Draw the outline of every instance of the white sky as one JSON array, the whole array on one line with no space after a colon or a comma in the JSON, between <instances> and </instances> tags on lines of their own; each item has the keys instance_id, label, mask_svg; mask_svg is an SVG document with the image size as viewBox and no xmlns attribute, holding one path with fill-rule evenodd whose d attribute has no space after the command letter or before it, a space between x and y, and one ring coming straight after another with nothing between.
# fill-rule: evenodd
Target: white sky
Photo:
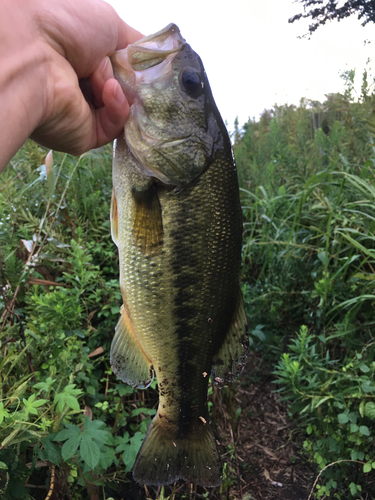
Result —
<instances>
[{"instance_id":1,"label":"white sky","mask_svg":"<svg viewBox=\"0 0 375 500\"><path fill-rule=\"evenodd\" d=\"M323 101L326 93L343 91L343 81L338 74L345 70L356 69L357 84L360 89L362 72L375 47L375 25L371 23L363 28L355 15L340 22L334 21L321 27L312 35L310 40L297 38L307 33L308 21L302 20L289 25L288 19L301 11L301 5L290 0L189 0L185 1L173 0L107 0L125 21L146 35L156 32L172 22L178 25L184 38L202 58L218 108L231 131L237 115L241 126L250 118L258 118L260 113L276 104L298 104L302 97ZM365 39L373 42L364 45Z\"/></svg>"}]
</instances>

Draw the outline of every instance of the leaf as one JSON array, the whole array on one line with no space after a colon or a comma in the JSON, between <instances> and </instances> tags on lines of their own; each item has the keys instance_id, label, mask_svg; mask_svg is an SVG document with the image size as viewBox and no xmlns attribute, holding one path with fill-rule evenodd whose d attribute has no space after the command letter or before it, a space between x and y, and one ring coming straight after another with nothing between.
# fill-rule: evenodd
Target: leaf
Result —
<instances>
[{"instance_id":1,"label":"leaf","mask_svg":"<svg viewBox=\"0 0 375 500\"><path fill-rule=\"evenodd\" d=\"M359 427L359 431L362 435L369 436L370 436L370 431L368 427L363 425Z\"/></svg>"},{"instance_id":2,"label":"leaf","mask_svg":"<svg viewBox=\"0 0 375 500\"><path fill-rule=\"evenodd\" d=\"M71 408L72 409L78 411L80 410L80 406L78 401L74 396L70 395L65 395L65 404Z\"/></svg>"},{"instance_id":3,"label":"leaf","mask_svg":"<svg viewBox=\"0 0 375 500\"><path fill-rule=\"evenodd\" d=\"M371 385L371 381L369 380L365 380L365 381L362 385L362 389L364 393L368 393L373 392L375 391L375 386L373 385Z\"/></svg>"},{"instance_id":4,"label":"leaf","mask_svg":"<svg viewBox=\"0 0 375 500\"><path fill-rule=\"evenodd\" d=\"M135 462L136 457L144 438L144 434L140 432L136 432L134 436L130 439L130 443L128 445L124 445L123 461L126 466L126 471L129 472L132 468Z\"/></svg>"},{"instance_id":5,"label":"leaf","mask_svg":"<svg viewBox=\"0 0 375 500\"><path fill-rule=\"evenodd\" d=\"M4 419L9 417L10 413L4 408L3 402L0 401L0 424L2 423Z\"/></svg>"},{"instance_id":6,"label":"leaf","mask_svg":"<svg viewBox=\"0 0 375 500\"><path fill-rule=\"evenodd\" d=\"M355 483L353 482L351 482L349 486L350 491L353 496L357 493L357 487Z\"/></svg>"},{"instance_id":7,"label":"leaf","mask_svg":"<svg viewBox=\"0 0 375 500\"><path fill-rule=\"evenodd\" d=\"M359 406L359 412L361 417L363 418L365 414L365 400L362 400ZM375 412L374 415L375 417ZM375 411L375 408L374 409Z\"/></svg>"},{"instance_id":8,"label":"leaf","mask_svg":"<svg viewBox=\"0 0 375 500\"><path fill-rule=\"evenodd\" d=\"M42 438L41 440L47 460L56 465L58 465L61 460L61 453L60 449L56 444L51 442L48 438Z\"/></svg>"},{"instance_id":9,"label":"leaf","mask_svg":"<svg viewBox=\"0 0 375 500\"><path fill-rule=\"evenodd\" d=\"M49 391L56 380L57 379L51 379L53 378L49 377L43 382L40 382L34 385L34 388L39 389L42 391L47 392Z\"/></svg>"},{"instance_id":10,"label":"leaf","mask_svg":"<svg viewBox=\"0 0 375 500\"><path fill-rule=\"evenodd\" d=\"M350 424L350 429L351 433L355 433L358 432L359 426L356 424Z\"/></svg>"},{"instance_id":11,"label":"leaf","mask_svg":"<svg viewBox=\"0 0 375 500\"><path fill-rule=\"evenodd\" d=\"M137 416L140 414L148 415L152 416L156 414L156 409L152 408L151 409L147 408L137 408L132 410L131 414L132 418L133 416Z\"/></svg>"},{"instance_id":12,"label":"leaf","mask_svg":"<svg viewBox=\"0 0 375 500\"><path fill-rule=\"evenodd\" d=\"M115 445L115 441L112 435L103 421L97 420L90 421L89 417L86 417L84 426L85 434L86 434L93 438L100 443L111 445Z\"/></svg>"},{"instance_id":13,"label":"leaf","mask_svg":"<svg viewBox=\"0 0 375 500\"><path fill-rule=\"evenodd\" d=\"M341 413L339 414L338 415L338 420L340 424L344 424L348 423L349 419L348 415L345 413Z\"/></svg>"},{"instance_id":14,"label":"leaf","mask_svg":"<svg viewBox=\"0 0 375 500\"><path fill-rule=\"evenodd\" d=\"M363 468L363 472L366 473L370 472L372 469L371 463L368 463L364 464Z\"/></svg>"},{"instance_id":15,"label":"leaf","mask_svg":"<svg viewBox=\"0 0 375 500\"><path fill-rule=\"evenodd\" d=\"M364 407L364 412L365 416L373 420L375 420L375 403L371 402L367 402Z\"/></svg>"},{"instance_id":16,"label":"leaf","mask_svg":"<svg viewBox=\"0 0 375 500\"><path fill-rule=\"evenodd\" d=\"M92 439L89 435L83 434L80 448L81 456L84 461L88 465L90 469L94 469L99 462L100 456L100 450L98 446Z\"/></svg>"},{"instance_id":17,"label":"leaf","mask_svg":"<svg viewBox=\"0 0 375 500\"><path fill-rule=\"evenodd\" d=\"M64 461L66 461L69 459L76 453L80 443L82 437L81 435L78 439L74 438L69 438L64 444L61 450L61 454Z\"/></svg>"},{"instance_id":18,"label":"leaf","mask_svg":"<svg viewBox=\"0 0 375 500\"><path fill-rule=\"evenodd\" d=\"M370 367L369 366L365 364L361 364L359 367L360 370L364 373L368 373L370 371Z\"/></svg>"},{"instance_id":19,"label":"leaf","mask_svg":"<svg viewBox=\"0 0 375 500\"><path fill-rule=\"evenodd\" d=\"M74 438L79 439L81 432L80 428L77 426L69 424L66 425L67 429L61 431L55 436L54 441L63 441L70 438Z\"/></svg>"},{"instance_id":20,"label":"leaf","mask_svg":"<svg viewBox=\"0 0 375 500\"><path fill-rule=\"evenodd\" d=\"M104 446L100 454L100 464L103 469L106 470L111 466L115 459L116 458L114 449L110 447Z\"/></svg>"},{"instance_id":21,"label":"leaf","mask_svg":"<svg viewBox=\"0 0 375 500\"><path fill-rule=\"evenodd\" d=\"M27 399L29 400L23 400L23 404L25 405L25 412L27 415L30 414L37 415L38 413L36 409L37 408L43 405L43 404L48 401L44 399L39 399L35 401L36 395L37 394L33 394Z\"/></svg>"},{"instance_id":22,"label":"leaf","mask_svg":"<svg viewBox=\"0 0 375 500\"><path fill-rule=\"evenodd\" d=\"M326 256L327 254L324 250L323 252L319 252L317 255L318 258L323 265L324 265L326 261Z\"/></svg>"},{"instance_id":23,"label":"leaf","mask_svg":"<svg viewBox=\"0 0 375 500\"><path fill-rule=\"evenodd\" d=\"M132 468L135 462L135 461L137 454L137 450L136 450L129 444L124 446L125 449L123 455L122 454L123 461L126 467L126 472L129 472Z\"/></svg>"},{"instance_id":24,"label":"leaf","mask_svg":"<svg viewBox=\"0 0 375 500\"><path fill-rule=\"evenodd\" d=\"M57 404L56 409L61 414L64 409L65 405L69 406L72 410L79 411L80 407L76 396L81 395L83 391L79 389L74 389L75 384L70 384L65 387L62 392L56 395L54 399L54 404Z\"/></svg>"}]
</instances>

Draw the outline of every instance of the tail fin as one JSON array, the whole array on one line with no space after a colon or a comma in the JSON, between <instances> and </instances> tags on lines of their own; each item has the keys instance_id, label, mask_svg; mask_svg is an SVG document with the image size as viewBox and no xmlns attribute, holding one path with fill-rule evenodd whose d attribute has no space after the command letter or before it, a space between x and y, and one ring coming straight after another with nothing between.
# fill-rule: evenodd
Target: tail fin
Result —
<instances>
[{"instance_id":1,"label":"tail fin","mask_svg":"<svg viewBox=\"0 0 375 500\"><path fill-rule=\"evenodd\" d=\"M163 485L170 484L180 479L207 487L218 486L222 480L221 465L211 426L207 423L199 421L195 424L189 434L183 437L178 437L178 427L167 423L157 415L151 423L141 448L138 454L133 471L133 478L141 484L152 485Z\"/></svg>"}]
</instances>

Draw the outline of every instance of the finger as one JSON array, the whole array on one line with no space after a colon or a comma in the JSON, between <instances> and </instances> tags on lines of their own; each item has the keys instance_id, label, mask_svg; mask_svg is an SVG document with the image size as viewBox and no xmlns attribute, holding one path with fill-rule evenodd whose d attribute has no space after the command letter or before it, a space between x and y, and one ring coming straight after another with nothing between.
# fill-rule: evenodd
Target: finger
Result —
<instances>
[{"instance_id":1,"label":"finger","mask_svg":"<svg viewBox=\"0 0 375 500\"><path fill-rule=\"evenodd\" d=\"M44 0L34 0L33 4L36 17L42 19L41 33L50 46L68 61L74 69L79 79L89 77L98 66L103 57L111 55L117 50L124 48L130 43L134 43L138 39L142 38L141 34L122 20L111 5L101 0L66 0L62 2L58 0L51 0L45 4Z\"/></svg>"},{"instance_id":2,"label":"finger","mask_svg":"<svg viewBox=\"0 0 375 500\"><path fill-rule=\"evenodd\" d=\"M129 114L129 104L119 84L115 79L111 78L105 83L102 96L104 107L101 108L95 111L96 115L97 139L97 145L94 147L99 147L113 140L119 136L123 129L126 120Z\"/></svg>"},{"instance_id":3,"label":"finger","mask_svg":"<svg viewBox=\"0 0 375 500\"><path fill-rule=\"evenodd\" d=\"M144 35L123 21L121 20L119 27L119 31L118 42L116 50L124 49L127 45L131 44L144 37Z\"/></svg>"},{"instance_id":4,"label":"finger","mask_svg":"<svg viewBox=\"0 0 375 500\"><path fill-rule=\"evenodd\" d=\"M89 79L94 96L94 104L98 107L104 106L102 96L105 83L110 79L113 78L113 71L112 66L108 57L103 58L98 67L92 74Z\"/></svg>"}]
</instances>

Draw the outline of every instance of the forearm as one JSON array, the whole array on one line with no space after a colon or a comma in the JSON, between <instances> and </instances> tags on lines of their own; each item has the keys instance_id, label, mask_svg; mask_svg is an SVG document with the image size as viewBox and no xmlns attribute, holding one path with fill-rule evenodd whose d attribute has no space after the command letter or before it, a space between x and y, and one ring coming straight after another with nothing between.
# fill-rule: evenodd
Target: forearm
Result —
<instances>
[{"instance_id":1,"label":"forearm","mask_svg":"<svg viewBox=\"0 0 375 500\"><path fill-rule=\"evenodd\" d=\"M38 61L38 56L33 54L34 49L29 48L22 53L22 58L0 58L1 73L0 78L0 107L1 111L0 156L0 171L4 168L17 151L38 125L43 115L44 104L43 85L42 61Z\"/></svg>"},{"instance_id":2,"label":"forearm","mask_svg":"<svg viewBox=\"0 0 375 500\"><path fill-rule=\"evenodd\" d=\"M44 75L46 63L46 58L40 38L34 29L32 15L28 9L23 9L24 4L29 4L28 0L17 1L2 0L0 20L0 108L1 112L0 135L0 172L40 122L45 105L45 96L43 90L45 88Z\"/></svg>"}]
</instances>

